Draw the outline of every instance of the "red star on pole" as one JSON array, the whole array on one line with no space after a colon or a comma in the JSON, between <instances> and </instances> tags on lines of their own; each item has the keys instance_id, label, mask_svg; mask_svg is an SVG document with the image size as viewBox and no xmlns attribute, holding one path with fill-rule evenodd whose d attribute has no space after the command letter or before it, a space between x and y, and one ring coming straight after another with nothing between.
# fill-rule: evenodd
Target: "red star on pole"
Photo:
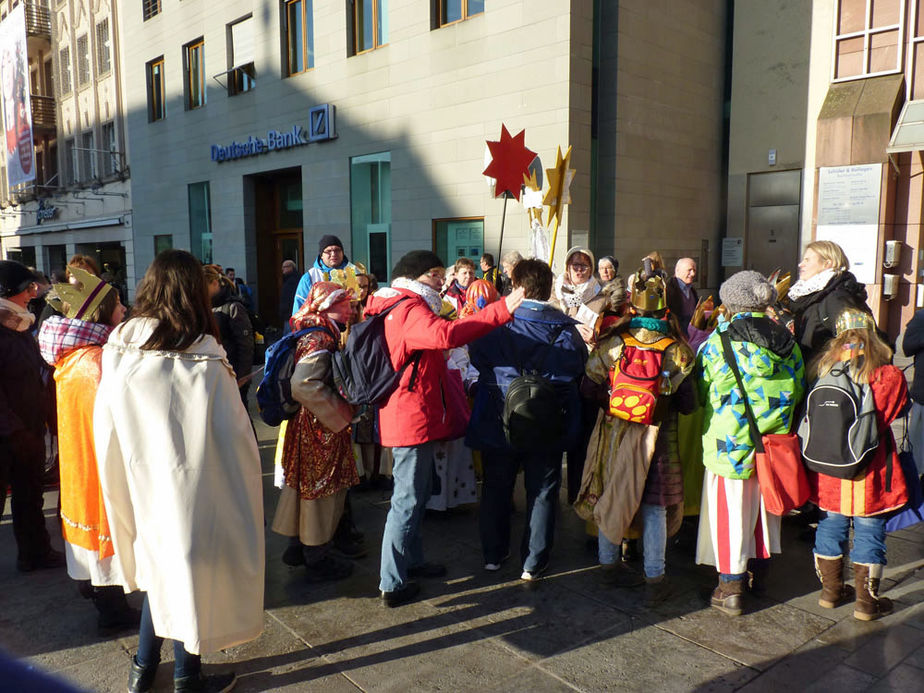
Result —
<instances>
[{"instance_id":1,"label":"red star on pole","mask_svg":"<svg viewBox=\"0 0 924 693\"><path fill-rule=\"evenodd\" d=\"M517 135L512 137L503 124L500 141L490 141L486 142L492 156L492 161L482 174L495 179L495 197L499 197L506 192L510 194L519 201L524 174L528 177L530 164L537 154L525 147L525 130L520 131Z\"/></svg>"}]
</instances>

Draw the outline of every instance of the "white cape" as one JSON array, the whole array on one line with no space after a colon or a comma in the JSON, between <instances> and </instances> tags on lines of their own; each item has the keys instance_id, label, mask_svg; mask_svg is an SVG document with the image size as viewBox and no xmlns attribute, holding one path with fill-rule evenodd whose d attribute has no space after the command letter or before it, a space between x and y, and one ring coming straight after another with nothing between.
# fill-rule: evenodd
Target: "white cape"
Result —
<instances>
[{"instance_id":1,"label":"white cape","mask_svg":"<svg viewBox=\"0 0 924 693\"><path fill-rule=\"evenodd\" d=\"M95 441L101 482L116 555L126 591L147 591L156 635L182 642L189 653L212 652L254 639L262 632L265 557L261 470L257 444L224 350L212 336L203 337L184 352L143 351L138 348L149 337L156 321L139 318L128 321L113 332L103 350L102 374L94 410Z\"/></svg>"}]
</instances>

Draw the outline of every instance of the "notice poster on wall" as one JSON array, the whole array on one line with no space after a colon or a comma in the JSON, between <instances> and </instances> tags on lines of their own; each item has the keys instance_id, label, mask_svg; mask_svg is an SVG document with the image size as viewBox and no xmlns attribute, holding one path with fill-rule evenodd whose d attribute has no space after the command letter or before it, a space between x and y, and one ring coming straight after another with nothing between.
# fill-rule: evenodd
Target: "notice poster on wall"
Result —
<instances>
[{"instance_id":1,"label":"notice poster on wall","mask_svg":"<svg viewBox=\"0 0 924 693\"><path fill-rule=\"evenodd\" d=\"M850 263L850 270L861 284L873 284L876 280L878 234L878 224L846 224L844 225L818 225L817 230L817 240L831 240L842 247Z\"/></svg>"},{"instance_id":2,"label":"notice poster on wall","mask_svg":"<svg viewBox=\"0 0 924 693\"><path fill-rule=\"evenodd\" d=\"M4 131L4 151L6 159L8 185L12 186L35 180L34 154L32 130L30 86L27 63L28 59L26 37L25 8L22 2L0 23L0 97L2 104Z\"/></svg>"}]
</instances>

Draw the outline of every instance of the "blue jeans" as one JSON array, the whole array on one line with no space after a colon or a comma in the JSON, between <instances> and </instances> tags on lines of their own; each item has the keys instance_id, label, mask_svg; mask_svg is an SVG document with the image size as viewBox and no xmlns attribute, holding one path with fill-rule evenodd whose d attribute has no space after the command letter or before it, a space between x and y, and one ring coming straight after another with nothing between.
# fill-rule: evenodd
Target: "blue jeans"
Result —
<instances>
[{"instance_id":1,"label":"blue jeans","mask_svg":"<svg viewBox=\"0 0 924 693\"><path fill-rule=\"evenodd\" d=\"M878 565L886 565L885 527L886 521L884 517L853 517L831 512L823 512L823 517L818 524L816 535L815 554L828 557L847 556L850 525L853 520L854 534L853 550L849 553L851 562Z\"/></svg>"},{"instance_id":2,"label":"blue jeans","mask_svg":"<svg viewBox=\"0 0 924 693\"><path fill-rule=\"evenodd\" d=\"M665 571L666 535L666 507L657 505L643 503L640 507L643 524L643 564L645 576L649 578L661 577ZM598 557L601 564L608 565L614 564L619 558L620 552L620 546L614 544L598 530Z\"/></svg>"},{"instance_id":3,"label":"blue jeans","mask_svg":"<svg viewBox=\"0 0 924 693\"><path fill-rule=\"evenodd\" d=\"M433 479L435 443L429 442L417 446L393 448L393 491L383 535L380 577L380 590L390 592L401 588L408 582L408 569L423 564L423 553L421 527L425 506L431 495Z\"/></svg>"},{"instance_id":4,"label":"blue jeans","mask_svg":"<svg viewBox=\"0 0 924 693\"><path fill-rule=\"evenodd\" d=\"M148 597L146 595L144 601L141 614L138 649L135 658L136 663L143 667L156 666L160 661L161 647L164 639L155 635ZM174 641L174 679L197 675L201 668L201 656L188 653L181 642Z\"/></svg>"},{"instance_id":5,"label":"blue jeans","mask_svg":"<svg viewBox=\"0 0 924 693\"><path fill-rule=\"evenodd\" d=\"M531 454L485 450L482 454L484 480L480 510L480 533L485 562L499 564L509 552L511 503L518 469L523 466L527 505L526 512L527 521L520 547L523 570L532 572L544 569L548 563L553 542L559 492L561 484L561 451Z\"/></svg>"}]
</instances>

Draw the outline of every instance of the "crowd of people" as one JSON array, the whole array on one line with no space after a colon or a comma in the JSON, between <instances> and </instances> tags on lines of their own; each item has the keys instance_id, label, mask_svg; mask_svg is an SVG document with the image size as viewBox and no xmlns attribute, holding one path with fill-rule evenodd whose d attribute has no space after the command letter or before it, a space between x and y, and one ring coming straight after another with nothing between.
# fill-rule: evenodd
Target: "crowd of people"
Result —
<instances>
[{"instance_id":1,"label":"crowd of people","mask_svg":"<svg viewBox=\"0 0 924 693\"><path fill-rule=\"evenodd\" d=\"M696 260L680 257L670 277L658 252L652 252L624 279L617 260L578 246L569 250L559 277L544 261L507 252L497 268L492 255L459 259L450 268L431 250L410 251L396 263L387 286L346 257L340 238L325 235L313 265L300 278L294 260L283 262L280 312L295 343L289 389L298 409L280 428L276 454L278 497L266 525L289 540L281 559L313 582L343 579L369 550L352 517L351 495L369 487L392 492L382 540L379 591L384 606L398 607L419 597L422 579L442 578L447 567L425 559L422 529L425 513L476 503L485 572L514 559L525 583L539 581L551 564L563 482L568 506L586 521L588 537L595 544L603 588L642 588L646 605L669 600L674 592L665 549L686 515L700 515L695 560L717 569L711 607L737 617L765 584L772 554L780 552L780 516L767 507L765 480L756 473L765 435L795 432L810 415L805 398L819 380L836 374L868 397L877 440L863 464L849 478L808 470L805 512L818 511L814 552L823 608L855 600L855 618L871 621L893 607L878 591L886 558L886 520L913 498L921 469L903 469L889 424L911 411L913 442L924 434L924 366L916 373L911 398L886 336L879 330L842 248L825 240L808 244L793 286L776 283L755 271L737 272L720 285L718 307L696 293ZM164 638L173 640L175 691L229 690L234 674L202 675L200 655L254 639L261 632L265 559L263 494L258 449L247 407L253 352L252 301L225 270L201 263L184 250L158 254L141 281L128 316L118 293L83 257L72 258L65 279L49 288L40 328L27 306L44 292L35 273L15 261L0 262L0 511L10 487L19 571L65 568L99 610L100 633L137 627L140 642L130 667L129 691L151 690ZM393 382L381 401L351 404L334 376L334 363L366 320L379 327ZM65 553L54 551L42 514L46 433L57 433L60 470L60 517ZM523 472L526 520L515 559L511 545L511 510L518 473ZM907 355L924 355L924 311L910 322L904 342ZM641 539L641 572L624 560ZM144 592L141 611L127 605L126 592ZM844 580L852 564L853 587Z\"/></svg>"}]
</instances>

